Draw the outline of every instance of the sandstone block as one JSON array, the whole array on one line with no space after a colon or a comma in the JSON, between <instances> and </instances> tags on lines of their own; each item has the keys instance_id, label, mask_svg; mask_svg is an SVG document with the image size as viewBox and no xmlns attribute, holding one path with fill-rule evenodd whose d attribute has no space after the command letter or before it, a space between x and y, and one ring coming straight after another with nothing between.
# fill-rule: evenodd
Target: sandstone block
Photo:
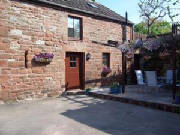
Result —
<instances>
[{"instance_id":1,"label":"sandstone block","mask_svg":"<svg viewBox=\"0 0 180 135\"><path fill-rule=\"evenodd\" d=\"M43 73L43 69L38 67L34 68L32 68L32 73L42 74Z\"/></svg>"},{"instance_id":2,"label":"sandstone block","mask_svg":"<svg viewBox=\"0 0 180 135\"><path fill-rule=\"evenodd\" d=\"M10 43L10 49L17 50L21 49L20 48L20 44L14 43Z\"/></svg>"},{"instance_id":3,"label":"sandstone block","mask_svg":"<svg viewBox=\"0 0 180 135\"><path fill-rule=\"evenodd\" d=\"M36 43L36 45L44 45L45 43L45 41L41 40L37 40Z\"/></svg>"},{"instance_id":4,"label":"sandstone block","mask_svg":"<svg viewBox=\"0 0 180 135\"><path fill-rule=\"evenodd\" d=\"M8 35L8 28L4 26L0 26L0 37L7 37Z\"/></svg>"},{"instance_id":5,"label":"sandstone block","mask_svg":"<svg viewBox=\"0 0 180 135\"><path fill-rule=\"evenodd\" d=\"M9 33L10 36L19 36L17 37L22 36L22 31L18 29L11 29Z\"/></svg>"},{"instance_id":6,"label":"sandstone block","mask_svg":"<svg viewBox=\"0 0 180 135\"><path fill-rule=\"evenodd\" d=\"M7 67L8 65L7 60L0 60L0 67Z\"/></svg>"}]
</instances>

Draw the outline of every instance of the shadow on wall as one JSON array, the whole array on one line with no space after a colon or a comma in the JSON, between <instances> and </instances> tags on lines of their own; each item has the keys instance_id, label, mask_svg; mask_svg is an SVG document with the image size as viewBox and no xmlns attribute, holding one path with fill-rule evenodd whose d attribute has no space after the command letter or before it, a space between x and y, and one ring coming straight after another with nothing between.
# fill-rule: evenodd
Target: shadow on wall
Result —
<instances>
[{"instance_id":1,"label":"shadow on wall","mask_svg":"<svg viewBox=\"0 0 180 135\"><path fill-rule=\"evenodd\" d=\"M50 62L44 63L37 62L33 59L32 58L31 63L32 67L43 67L50 64Z\"/></svg>"},{"instance_id":2,"label":"shadow on wall","mask_svg":"<svg viewBox=\"0 0 180 135\"><path fill-rule=\"evenodd\" d=\"M156 134L165 134L163 135L177 134L179 130L179 128L178 130L179 124L178 119L175 123L168 124L165 114L163 116L161 111L155 111L155 112L148 109L144 109L143 107L135 106L127 104L123 104L119 102L115 102L90 98L80 96L78 97L65 97L65 100L71 101L71 104L77 104L81 106L81 108L68 110L67 111L60 114L60 115L64 115L64 116L76 121L79 123L84 124L92 128L94 128L106 133L113 135L122 135L139 134L143 135ZM157 119L158 115L162 117ZM167 130L167 129L171 129L172 130Z\"/></svg>"},{"instance_id":3,"label":"shadow on wall","mask_svg":"<svg viewBox=\"0 0 180 135\"><path fill-rule=\"evenodd\" d=\"M118 73L115 72L109 76L103 77L105 76L101 76L101 78L92 80L89 80L85 82L86 85L91 87L95 87L99 86L102 87L106 86L110 86L115 82L122 82L122 75L119 71Z\"/></svg>"},{"instance_id":4,"label":"shadow on wall","mask_svg":"<svg viewBox=\"0 0 180 135\"><path fill-rule=\"evenodd\" d=\"M85 82L86 86L91 87L98 87L96 86L101 87L110 86L115 82L120 82L121 85L123 82L122 73L120 69L117 70L119 71L112 73L114 74L109 75L105 77L106 76L101 75L101 78L92 80L88 80ZM134 66L132 63L127 67L126 74L126 84L131 85L137 84L136 77L134 70Z\"/></svg>"},{"instance_id":5,"label":"shadow on wall","mask_svg":"<svg viewBox=\"0 0 180 135\"><path fill-rule=\"evenodd\" d=\"M117 72L114 73L110 76L106 77L102 77L101 80L101 87L106 86L110 86L115 82L121 82L122 84L122 74L120 72L116 73Z\"/></svg>"}]
</instances>

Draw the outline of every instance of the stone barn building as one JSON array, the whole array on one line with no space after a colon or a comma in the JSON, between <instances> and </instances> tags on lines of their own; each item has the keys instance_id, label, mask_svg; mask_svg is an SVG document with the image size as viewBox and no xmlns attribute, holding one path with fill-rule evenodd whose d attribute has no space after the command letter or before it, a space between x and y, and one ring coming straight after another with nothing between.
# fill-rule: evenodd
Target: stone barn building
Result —
<instances>
[{"instance_id":1,"label":"stone barn building","mask_svg":"<svg viewBox=\"0 0 180 135\"><path fill-rule=\"evenodd\" d=\"M49 96L59 95L66 90L73 89L84 89L90 87L99 87L110 83L116 75L120 74L122 67L122 55L120 50L116 49L116 44L121 44L125 39L132 40L133 36L133 24L123 17L99 3L88 0L0 0L0 100L5 101L14 100L12 101L34 98L39 98ZM51 62L47 63L39 62L35 61L35 56L45 53L52 53L54 56ZM102 77L102 70L104 66L110 67L112 71L107 77Z\"/></svg>"}]
</instances>

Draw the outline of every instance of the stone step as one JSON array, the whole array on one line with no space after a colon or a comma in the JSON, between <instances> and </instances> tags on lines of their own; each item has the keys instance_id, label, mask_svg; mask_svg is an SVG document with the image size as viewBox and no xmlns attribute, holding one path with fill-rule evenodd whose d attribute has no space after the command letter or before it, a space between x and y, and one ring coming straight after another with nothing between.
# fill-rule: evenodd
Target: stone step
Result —
<instances>
[{"instance_id":1,"label":"stone step","mask_svg":"<svg viewBox=\"0 0 180 135\"><path fill-rule=\"evenodd\" d=\"M180 113L180 106L175 104L166 104L154 102L142 100L129 98L127 97L120 97L115 95L107 94L93 92L89 92L89 96L92 96L98 98L107 100L118 101L124 103L133 104L142 106L154 109L156 109L164 111L176 113Z\"/></svg>"},{"instance_id":2,"label":"stone step","mask_svg":"<svg viewBox=\"0 0 180 135\"><path fill-rule=\"evenodd\" d=\"M85 95L85 90L76 89L74 90L70 90L66 91L61 95L65 96L78 95Z\"/></svg>"}]
</instances>

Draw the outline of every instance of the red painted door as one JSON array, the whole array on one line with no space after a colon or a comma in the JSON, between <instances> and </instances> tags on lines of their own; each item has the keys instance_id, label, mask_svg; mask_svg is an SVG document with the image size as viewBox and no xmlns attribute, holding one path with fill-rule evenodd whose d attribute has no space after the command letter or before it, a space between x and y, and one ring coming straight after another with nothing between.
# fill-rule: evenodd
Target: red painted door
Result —
<instances>
[{"instance_id":1,"label":"red painted door","mask_svg":"<svg viewBox=\"0 0 180 135\"><path fill-rule=\"evenodd\" d=\"M66 67L66 90L73 89L80 89L81 87L80 71L80 67L81 55L78 53L66 53L65 65Z\"/></svg>"}]
</instances>

